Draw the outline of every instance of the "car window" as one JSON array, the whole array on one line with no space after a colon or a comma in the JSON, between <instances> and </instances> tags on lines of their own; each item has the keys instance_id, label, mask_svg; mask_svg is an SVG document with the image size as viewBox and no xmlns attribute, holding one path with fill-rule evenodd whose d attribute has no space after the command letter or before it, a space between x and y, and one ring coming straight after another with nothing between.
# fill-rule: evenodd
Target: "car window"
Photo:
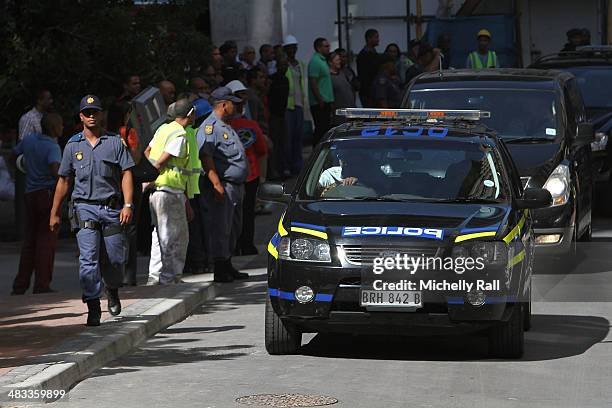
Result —
<instances>
[{"instance_id":1,"label":"car window","mask_svg":"<svg viewBox=\"0 0 612 408\"><path fill-rule=\"evenodd\" d=\"M576 119L578 123L583 123L586 119L586 115L584 107L584 102L580 91L576 83L576 79L571 79L573 80L568 81L568 88L570 92L570 98L572 102L573 109L575 109L576 113Z\"/></svg>"},{"instance_id":2,"label":"car window","mask_svg":"<svg viewBox=\"0 0 612 408\"><path fill-rule=\"evenodd\" d=\"M431 200L479 200L504 201L508 195L503 171L499 159L491 147L483 144L451 141L400 140L384 138L379 140L371 139L335 141L323 146L308 172L299 195L299 199L377 199L426 201Z\"/></svg>"},{"instance_id":3,"label":"car window","mask_svg":"<svg viewBox=\"0 0 612 408\"><path fill-rule=\"evenodd\" d=\"M565 69L576 76L575 84L580 90L581 97L584 98L584 105L590 108L612 108L612 99L610 98L609 91L612 87L612 69L608 66L604 67L575 67Z\"/></svg>"},{"instance_id":4,"label":"car window","mask_svg":"<svg viewBox=\"0 0 612 408\"><path fill-rule=\"evenodd\" d=\"M412 90L409 95L410 108L421 109L476 109L491 112L491 118L482 119L483 123L495 130L503 137L541 137L554 139L561 131L561 122L560 107L553 91L546 90L520 89L511 89L503 88L499 89L479 88L470 89L463 88L459 89L422 89Z\"/></svg>"}]
</instances>

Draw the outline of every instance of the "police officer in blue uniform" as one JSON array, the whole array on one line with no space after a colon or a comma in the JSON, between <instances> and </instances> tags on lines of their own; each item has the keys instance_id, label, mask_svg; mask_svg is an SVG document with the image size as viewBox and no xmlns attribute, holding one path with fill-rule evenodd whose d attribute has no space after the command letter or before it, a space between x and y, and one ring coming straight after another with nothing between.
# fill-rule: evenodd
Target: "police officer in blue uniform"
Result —
<instances>
[{"instance_id":1,"label":"police officer in blue uniform","mask_svg":"<svg viewBox=\"0 0 612 408\"><path fill-rule=\"evenodd\" d=\"M87 326L99 326L101 317L100 298L105 285L108 302L108 310L113 315L118 315L121 311L118 289L122 284L127 248L126 238L123 229L132 219L133 207L132 200L133 188L131 168L135 166L133 160L122 140L113 134L108 134L101 128L102 110L100 100L95 95L87 95L80 102L80 118L85 129L71 138L66 145L59 171L59 176L50 217L50 228L54 231L59 230L61 213L61 203L68 193L72 179L76 180L72 196L74 220L73 226L79 229L77 236L80 253L79 275L84 301L88 307ZM105 250L109 266L100 268L100 254Z\"/></svg>"},{"instance_id":2,"label":"police officer in blue uniform","mask_svg":"<svg viewBox=\"0 0 612 408\"><path fill-rule=\"evenodd\" d=\"M219 282L230 282L236 279L243 279L248 278L248 274L236 270L231 263L231 256L241 232L242 224L242 206L244 195L244 184L248 175L248 163L244 147L238 135L225 121L235 114L235 104L241 103L242 99L234 95L229 87L221 87L212 92L213 111L209 117L203 122L198 131L197 137L204 141L199 154L207 177L203 179L202 194L207 210L207 217L209 252L214 260L214 281Z\"/></svg>"}]
</instances>

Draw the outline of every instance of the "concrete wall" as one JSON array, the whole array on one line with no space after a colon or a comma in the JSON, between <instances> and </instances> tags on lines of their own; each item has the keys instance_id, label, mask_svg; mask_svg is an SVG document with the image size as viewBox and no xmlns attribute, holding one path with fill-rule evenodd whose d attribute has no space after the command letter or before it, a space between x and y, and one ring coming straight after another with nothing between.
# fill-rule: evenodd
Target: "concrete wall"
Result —
<instances>
[{"instance_id":1,"label":"concrete wall","mask_svg":"<svg viewBox=\"0 0 612 408\"><path fill-rule=\"evenodd\" d=\"M601 19L600 0L519 0L521 37L523 64L527 66L540 56L557 52L561 50L566 42L566 32L572 28L588 28L591 32L592 44L601 44Z\"/></svg>"},{"instance_id":2,"label":"concrete wall","mask_svg":"<svg viewBox=\"0 0 612 408\"><path fill-rule=\"evenodd\" d=\"M240 53L244 45L252 45L257 48L264 43L276 44L282 40L282 27L280 6L281 0L210 0L211 30L213 44L220 45L227 40L236 40Z\"/></svg>"}]
</instances>

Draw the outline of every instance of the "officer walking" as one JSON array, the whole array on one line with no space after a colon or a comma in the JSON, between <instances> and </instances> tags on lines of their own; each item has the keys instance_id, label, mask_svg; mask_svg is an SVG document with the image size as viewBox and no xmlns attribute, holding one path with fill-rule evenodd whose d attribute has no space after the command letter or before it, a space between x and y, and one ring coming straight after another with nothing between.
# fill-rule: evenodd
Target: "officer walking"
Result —
<instances>
[{"instance_id":1,"label":"officer walking","mask_svg":"<svg viewBox=\"0 0 612 408\"><path fill-rule=\"evenodd\" d=\"M214 281L219 282L230 282L236 279L243 279L248 278L248 274L237 271L231 264L231 256L241 232L242 222L242 209L244 193L244 184L248 175L248 164L245 150L239 137L233 129L224 122L235 116L235 104L243 103L241 99L232 94L231 90L226 87L220 87L211 94L213 105L213 111L198 130L198 137L203 138L204 142L200 154L205 172L209 181L205 186L203 194L208 210L208 218L207 222L210 248L209 252L214 260Z\"/></svg>"},{"instance_id":2,"label":"officer walking","mask_svg":"<svg viewBox=\"0 0 612 408\"><path fill-rule=\"evenodd\" d=\"M93 95L87 95L80 101L80 117L84 130L73 136L66 145L58 173L59 177L55 192L50 218L50 227L53 232L59 230L61 219L61 204L68 193L73 177L75 182L72 198L74 205L75 224L79 229L77 236L80 253L79 275L84 301L88 307L87 326L99 326L101 317L100 297L105 284L108 303L108 310L113 317L121 312L121 305L117 289L122 286L124 264L126 260L127 244L122 227L129 224L133 215L133 206L132 202L133 186L131 168L135 166L133 160L121 139L112 134L108 134L101 128L102 110L99 98ZM100 254L105 249L110 265L106 268L100 268ZM122 192L124 205L121 206Z\"/></svg>"},{"instance_id":3,"label":"officer walking","mask_svg":"<svg viewBox=\"0 0 612 408\"><path fill-rule=\"evenodd\" d=\"M469 54L466 63L466 67L474 69L493 68L499 68L500 66L495 51L488 50L491 42L491 35L489 31L484 28L477 33L478 49Z\"/></svg>"}]
</instances>

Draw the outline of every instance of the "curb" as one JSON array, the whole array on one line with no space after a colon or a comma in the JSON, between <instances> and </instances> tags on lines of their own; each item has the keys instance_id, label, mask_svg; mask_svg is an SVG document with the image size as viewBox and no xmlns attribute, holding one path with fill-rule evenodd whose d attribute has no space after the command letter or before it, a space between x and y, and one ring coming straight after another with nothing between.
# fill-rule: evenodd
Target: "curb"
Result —
<instances>
[{"instance_id":1,"label":"curb","mask_svg":"<svg viewBox=\"0 0 612 408\"><path fill-rule=\"evenodd\" d=\"M186 318L202 303L214 299L218 291L215 284L211 282L203 282L186 285L164 287L158 291L154 303L148 298L127 307L121 315L104 321L100 327L86 331L77 337L76 344L81 343L86 347L74 348L75 340L70 340L59 347L59 362L49 362L43 370L19 382L4 385L0 391L0 402L5 401L16 403L21 402L7 397L10 390L62 390L67 391L74 385L88 376L94 371L126 353L160 331ZM37 402L52 402L52 398L37 399Z\"/></svg>"}]
</instances>

